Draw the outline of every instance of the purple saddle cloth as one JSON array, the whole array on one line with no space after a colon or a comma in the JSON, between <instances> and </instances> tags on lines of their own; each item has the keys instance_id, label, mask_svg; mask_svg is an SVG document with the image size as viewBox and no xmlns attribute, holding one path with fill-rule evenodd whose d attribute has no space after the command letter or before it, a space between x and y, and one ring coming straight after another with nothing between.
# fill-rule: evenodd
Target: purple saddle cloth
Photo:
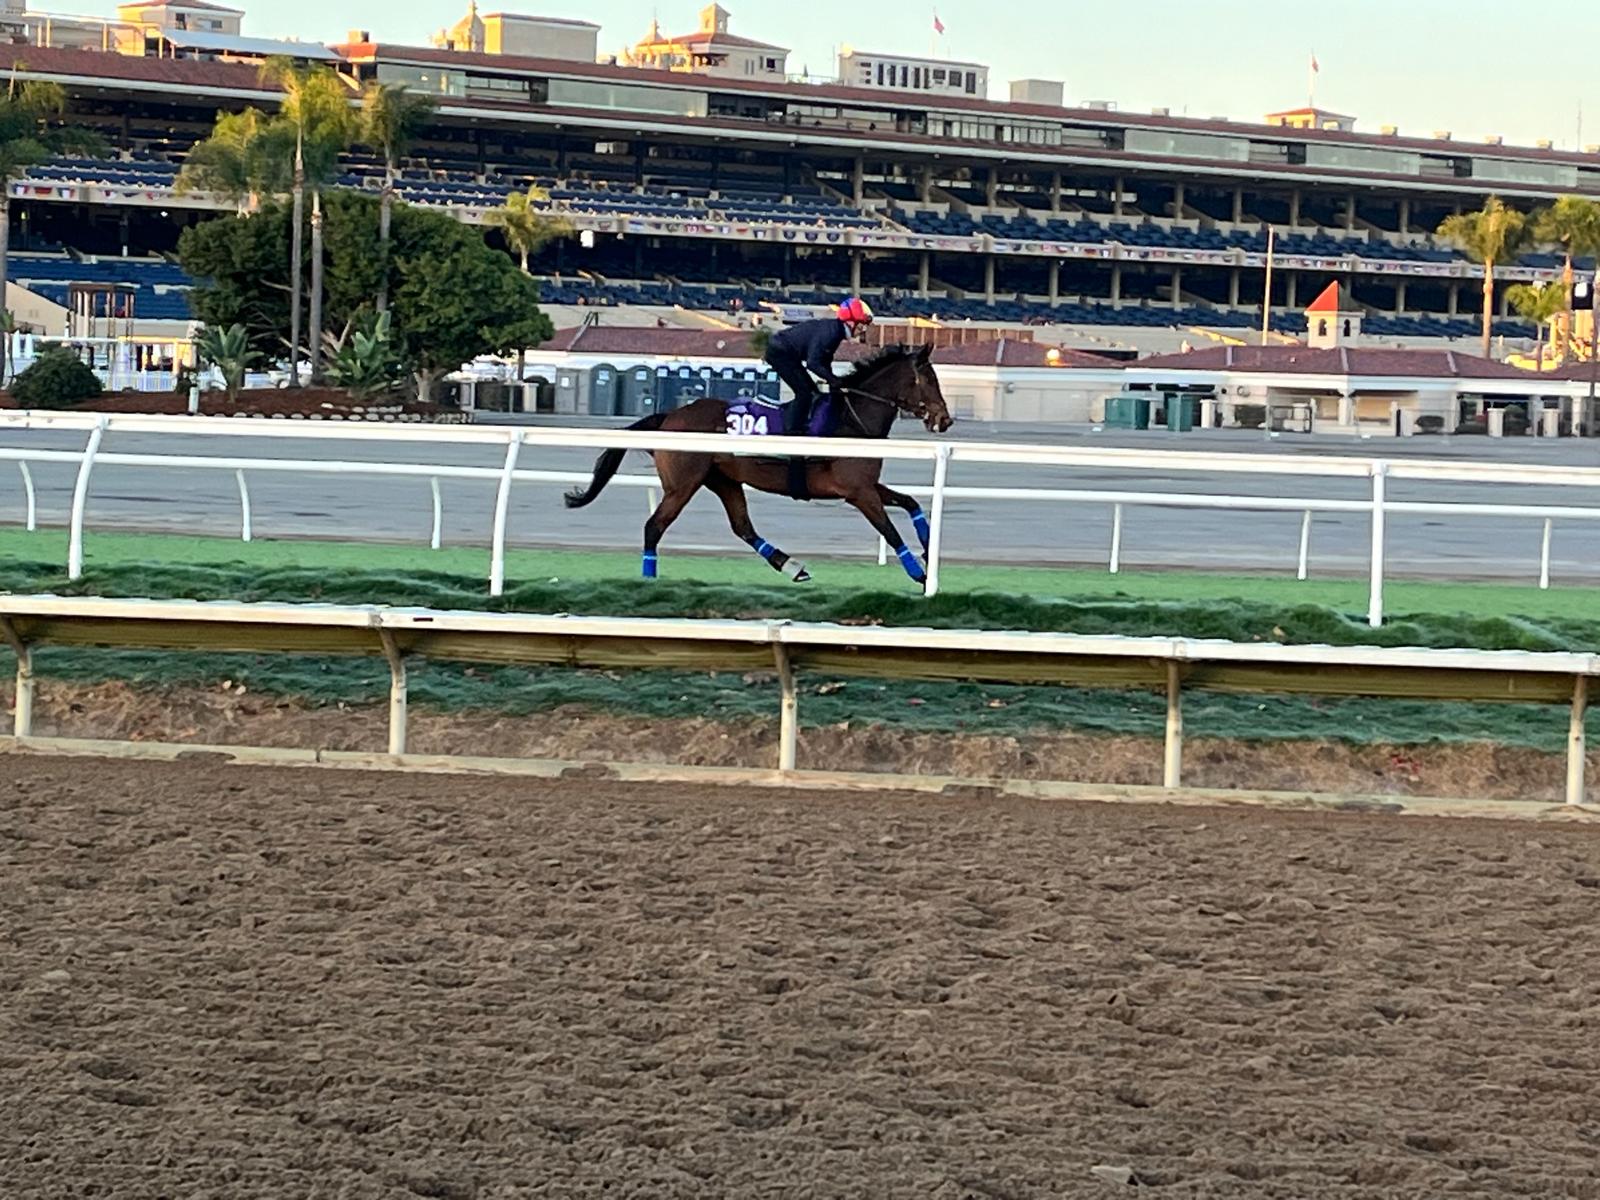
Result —
<instances>
[{"instance_id":1,"label":"purple saddle cloth","mask_svg":"<svg viewBox=\"0 0 1600 1200\"><path fill-rule=\"evenodd\" d=\"M731 435L745 437L782 435L785 431L785 410L787 406L760 399L744 399L727 403L726 432ZM814 437L830 437L834 427L832 398L824 396L814 406L808 423L807 434Z\"/></svg>"}]
</instances>

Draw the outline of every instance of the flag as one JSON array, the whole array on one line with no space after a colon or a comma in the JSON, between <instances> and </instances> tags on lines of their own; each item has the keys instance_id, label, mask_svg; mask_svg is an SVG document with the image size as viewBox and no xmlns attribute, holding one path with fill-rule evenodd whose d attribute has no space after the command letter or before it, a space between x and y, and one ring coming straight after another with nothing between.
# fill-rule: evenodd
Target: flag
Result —
<instances>
[{"instance_id":1,"label":"flag","mask_svg":"<svg viewBox=\"0 0 1600 1200\"><path fill-rule=\"evenodd\" d=\"M942 35L945 31L945 27L935 11L933 19L933 27L936 34Z\"/></svg>"},{"instance_id":2,"label":"flag","mask_svg":"<svg viewBox=\"0 0 1600 1200\"><path fill-rule=\"evenodd\" d=\"M1310 61L1310 68L1313 73L1320 73L1320 67L1317 59L1314 53L1312 53Z\"/></svg>"}]
</instances>

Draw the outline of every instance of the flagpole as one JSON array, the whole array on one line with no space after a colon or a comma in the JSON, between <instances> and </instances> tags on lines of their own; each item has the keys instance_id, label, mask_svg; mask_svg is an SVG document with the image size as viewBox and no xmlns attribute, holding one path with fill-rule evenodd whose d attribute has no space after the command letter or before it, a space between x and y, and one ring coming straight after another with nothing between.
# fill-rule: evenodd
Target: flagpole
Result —
<instances>
[{"instance_id":1,"label":"flagpole","mask_svg":"<svg viewBox=\"0 0 1600 1200\"><path fill-rule=\"evenodd\" d=\"M1261 337L1261 346L1267 346L1269 337L1271 302L1271 290L1274 260L1275 228L1269 225L1265 271L1265 283Z\"/></svg>"}]
</instances>

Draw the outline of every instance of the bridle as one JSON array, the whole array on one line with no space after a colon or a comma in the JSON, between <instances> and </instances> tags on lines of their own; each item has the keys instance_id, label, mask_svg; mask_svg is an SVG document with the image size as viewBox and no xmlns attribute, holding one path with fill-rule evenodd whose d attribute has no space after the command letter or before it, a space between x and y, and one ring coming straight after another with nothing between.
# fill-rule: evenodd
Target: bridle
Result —
<instances>
[{"instance_id":1,"label":"bridle","mask_svg":"<svg viewBox=\"0 0 1600 1200\"><path fill-rule=\"evenodd\" d=\"M865 429L865 424L849 397L852 392L861 397L879 402L898 412L920 417L924 417L927 411L925 405L915 408L906 407L898 401L882 395L849 385L843 385L838 390L839 399L858 427ZM911 361L914 382L921 387L920 366L913 357Z\"/></svg>"}]
</instances>

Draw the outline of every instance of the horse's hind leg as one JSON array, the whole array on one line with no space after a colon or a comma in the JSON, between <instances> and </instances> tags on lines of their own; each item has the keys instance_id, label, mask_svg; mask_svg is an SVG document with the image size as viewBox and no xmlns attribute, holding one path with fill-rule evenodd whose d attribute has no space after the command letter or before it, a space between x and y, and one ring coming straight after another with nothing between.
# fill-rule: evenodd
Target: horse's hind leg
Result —
<instances>
[{"instance_id":1,"label":"horse's hind leg","mask_svg":"<svg viewBox=\"0 0 1600 1200\"><path fill-rule=\"evenodd\" d=\"M642 576L648 579L657 577L658 546L666 531L677 518L704 481L710 457L661 454L656 455L657 472L663 486L663 499L645 523L642 563Z\"/></svg>"},{"instance_id":2,"label":"horse's hind leg","mask_svg":"<svg viewBox=\"0 0 1600 1200\"><path fill-rule=\"evenodd\" d=\"M918 584L926 584L926 574L916 555L906 544L888 515L877 490L882 485L874 485L869 489L848 494L844 498L864 516L896 554L909 577Z\"/></svg>"},{"instance_id":3,"label":"horse's hind leg","mask_svg":"<svg viewBox=\"0 0 1600 1200\"><path fill-rule=\"evenodd\" d=\"M912 496L894 490L880 483L876 485L878 497L882 504L896 506L907 512L911 519L922 546L925 555L929 552L931 529L929 521L919 502Z\"/></svg>"},{"instance_id":4,"label":"horse's hind leg","mask_svg":"<svg viewBox=\"0 0 1600 1200\"><path fill-rule=\"evenodd\" d=\"M753 548L776 570L797 582L806 582L811 578L803 563L760 537L752 522L743 485L713 467L705 482L705 486L716 494L723 503L732 531Z\"/></svg>"}]
</instances>

